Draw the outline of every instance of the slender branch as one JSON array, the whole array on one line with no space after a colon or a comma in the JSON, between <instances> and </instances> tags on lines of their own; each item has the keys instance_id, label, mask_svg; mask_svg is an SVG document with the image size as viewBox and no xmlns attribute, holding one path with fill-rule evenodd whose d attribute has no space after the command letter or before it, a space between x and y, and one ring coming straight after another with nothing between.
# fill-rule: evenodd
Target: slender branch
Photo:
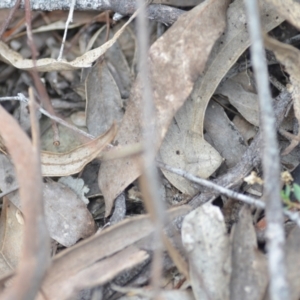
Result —
<instances>
[{"instance_id":1,"label":"slender branch","mask_svg":"<svg viewBox=\"0 0 300 300\"><path fill-rule=\"evenodd\" d=\"M140 12L137 19L138 30L139 56L139 82L142 88L143 110L143 137L144 155L142 156L143 170L142 190L144 194L145 203L155 225L154 238L156 248L155 248L152 266L152 283L156 297L158 294L160 289L163 266L163 229L165 221L165 208L162 200L159 194L159 185L157 169L155 165L156 148L155 146L157 138L156 133L156 114L153 100L152 85L150 79L150 69L148 63L149 39L149 25L146 16L146 12L145 5L143 0L137 0Z\"/></svg>"},{"instance_id":2,"label":"slender branch","mask_svg":"<svg viewBox=\"0 0 300 300\"><path fill-rule=\"evenodd\" d=\"M136 0L97 0L93 1L87 0L77 0L74 9L77 10L93 10L100 11L111 10L120 14L124 16L133 14L136 9ZM165 24L170 25L174 23L180 15L186 11L165 5L157 4L150 4L147 9L147 13L149 18ZM46 11L61 10L70 10L70 1L62 0L30 0L32 10ZM0 0L0 9L8 8L12 8L15 4L15 0ZM21 7L24 8L24 0L21 0Z\"/></svg>"},{"instance_id":3,"label":"slender branch","mask_svg":"<svg viewBox=\"0 0 300 300\"><path fill-rule=\"evenodd\" d=\"M48 233L43 212L42 189L42 179L39 155L37 148L33 147L29 139L14 119L0 105L0 133L11 156L14 163L19 184L20 184L20 197L25 221L24 230L24 236L22 253L14 280L12 285L1 295L1 299L9 300L30 300L35 298L50 261L50 246Z\"/></svg>"},{"instance_id":4,"label":"slender branch","mask_svg":"<svg viewBox=\"0 0 300 300\"><path fill-rule=\"evenodd\" d=\"M259 99L261 125L264 142L262 163L264 175L264 196L266 200L266 214L267 226L266 230L268 254L268 262L270 281L269 291L271 300L289 299L289 290L287 280L287 274L285 262L284 247L285 239L283 225L283 216L281 199L280 194L280 165L278 145L277 141L275 120L270 89L269 87L268 72L261 31L260 16L257 0L245 0L250 35L252 43L251 48L251 58L255 75Z\"/></svg>"},{"instance_id":5,"label":"slender branch","mask_svg":"<svg viewBox=\"0 0 300 300\"><path fill-rule=\"evenodd\" d=\"M20 4L21 0L17 0L14 5L12 9L10 10L9 14L2 24L0 30L0 39L2 39L2 36L5 31L7 28L13 16L18 8Z\"/></svg>"},{"instance_id":6,"label":"slender branch","mask_svg":"<svg viewBox=\"0 0 300 300\"><path fill-rule=\"evenodd\" d=\"M211 181L197 177L183 170L176 168L172 167L161 162L157 161L157 163L159 167L176 174L185 178L191 181L206 187L226 196L232 198L239 200L250 205L254 205L256 207L264 209L265 208L265 204L261 201L246 195L238 193L227 188L221 186Z\"/></svg>"},{"instance_id":7,"label":"slender branch","mask_svg":"<svg viewBox=\"0 0 300 300\"><path fill-rule=\"evenodd\" d=\"M67 35L68 27L71 22L73 22L73 16L75 4L76 0L72 0L68 16L65 27L65 29L61 46L58 58L57 59L58 61L62 60L63 52L66 39Z\"/></svg>"},{"instance_id":8,"label":"slender branch","mask_svg":"<svg viewBox=\"0 0 300 300\"><path fill-rule=\"evenodd\" d=\"M26 25L27 41L30 48L33 62L34 68L30 73L34 82L35 86L37 90L42 103L43 103L47 110L53 115L54 115L54 110L51 102L45 87L42 83L37 71L36 66L37 54L37 50L34 42L33 39L31 23L31 19L30 0L25 0L25 15ZM54 135L53 136L55 146L60 144L59 139L59 133L58 128L56 123L52 120L52 126Z\"/></svg>"},{"instance_id":9,"label":"slender branch","mask_svg":"<svg viewBox=\"0 0 300 300\"><path fill-rule=\"evenodd\" d=\"M77 133L90 139L94 139L96 138L92 135L88 133L81 130L75 126L72 125L60 118L47 112L46 110L40 107L39 106L39 111L46 116L58 123L72 130ZM21 93L19 93L18 96L6 97L0 97L0 102L3 101L8 101L15 100L28 103L28 99Z\"/></svg>"},{"instance_id":10,"label":"slender branch","mask_svg":"<svg viewBox=\"0 0 300 300\"><path fill-rule=\"evenodd\" d=\"M243 202L247 204L252 205L258 208L265 209L266 205L262 200L253 198L253 197L242 194L221 186L211 181L197 177L181 169L172 167L163 163L164 162L157 161L157 165L161 168L183 177L191 181L201 185L209 189L216 191L220 194ZM299 213L286 210L283 210L283 212L288 218L296 223L300 228L300 217Z\"/></svg>"}]
</instances>

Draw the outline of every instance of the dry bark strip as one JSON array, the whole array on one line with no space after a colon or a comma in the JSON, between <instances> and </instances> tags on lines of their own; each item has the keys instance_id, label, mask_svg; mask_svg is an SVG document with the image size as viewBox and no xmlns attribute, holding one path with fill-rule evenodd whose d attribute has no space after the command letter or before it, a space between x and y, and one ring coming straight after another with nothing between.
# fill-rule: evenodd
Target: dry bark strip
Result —
<instances>
[{"instance_id":1,"label":"dry bark strip","mask_svg":"<svg viewBox=\"0 0 300 300\"><path fill-rule=\"evenodd\" d=\"M192 90L194 83L198 77L203 72L207 60L214 43L221 34L226 25L226 12L228 1L209 0L201 4L182 16L166 33L151 46L149 54L149 62L153 93L153 100L156 110L156 129L157 141L156 146L159 147L167 131L169 125L175 113L183 104ZM101 165L99 176L99 185L105 198L106 206L106 216L110 214L114 199L132 182L141 174L140 163L139 157L135 157L106 162ZM137 142L142 140L142 126L151 126L154 124L144 124L141 111L143 111L141 81L139 76L132 89L130 99L119 131L115 140L120 146ZM201 56L198 55L200 50Z\"/></svg>"},{"instance_id":2,"label":"dry bark strip","mask_svg":"<svg viewBox=\"0 0 300 300\"><path fill-rule=\"evenodd\" d=\"M16 121L0 106L0 133L14 162L15 167L20 189L21 204L23 208L24 220L25 218L23 247L22 254L19 265L17 269L17 275L14 280L13 285L2 295L1 299L26 299L30 300L35 298L47 268L50 255L49 252L49 238L43 212L42 191L42 178L40 166L39 155L36 148L33 147L29 139L21 129Z\"/></svg>"},{"instance_id":3,"label":"dry bark strip","mask_svg":"<svg viewBox=\"0 0 300 300\"><path fill-rule=\"evenodd\" d=\"M111 10L125 16L130 15L134 13L136 9L136 0L100 0L96 1L84 0L76 0L74 10L89 10L100 11ZM148 8L148 16L149 18L165 24L170 25L174 23L180 15L184 13L184 11L180 9L173 7L165 5L159 4L151 4ZM31 0L30 2L33 10L45 11L62 10L69 10L71 1L59 0ZM8 8L12 8L15 4L15 0L6 0L4 1L0 1L0 9ZM22 0L21 7L24 7L24 3Z\"/></svg>"}]
</instances>

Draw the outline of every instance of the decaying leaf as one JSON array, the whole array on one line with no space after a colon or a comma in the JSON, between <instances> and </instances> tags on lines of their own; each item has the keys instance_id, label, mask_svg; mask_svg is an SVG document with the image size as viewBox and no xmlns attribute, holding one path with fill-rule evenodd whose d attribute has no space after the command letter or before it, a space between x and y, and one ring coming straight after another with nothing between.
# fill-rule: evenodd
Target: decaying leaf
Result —
<instances>
[{"instance_id":1,"label":"decaying leaf","mask_svg":"<svg viewBox=\"0 0 300 300\"><path fill-rule=\"evenodd\" d=\"M111 256L83 269L69 277L64 278L51 288L47 290L47 297L51 299L67 300L68 299L75 299L78 292L83 289L95 287L106 283L122 272L132 268L139 264L149 260L149 254L145 251L133 246L129 246L123 250Z\"/></svg>"},{"instance_id":2,"label":"decaying leaf","mask_svg":"<svg viewBox=\"0 0 300 300\"><path fill-rule=\"evenodd\" d=\"M84 180L81 178L75 178L71 176L66 176L68 177L62 177L57 181L60 183L68 187L75 192L80 199L87 205L89 202L85 195L86 194L89 192L89 189L85 184Z\"/></svg>"},{"instance_id":3,"label":"decaying leaf","mask_svg":"<svg viewBox=\"0 0 300 300\"><path fill-rule=\"evenodd\" d=\"M134 55L136 49L135 40L128 26L124 31L121 37L115 43L111 48L106 51L103 58L113 78L119 89L122 99L128 98L133 78L132 74L130 70L129 64L122 50L122 42L126 41L126 52L132 56ZM95 34L97 38L96 39L95 44L96 46L104 44L106 40L106 25L99 30L99 34ZM113 38L113 33L117 31L121 24L111 29L110 34L110 38ZM133 53L129 53L131 49Z\"/></svg>"},{"instance_id":4,"label":"decaying leaf","mask_svg":"<svg viewBox=\"0 0 300 300\"><path fill-rule=\"evenodd\" d=\"M207 203L191 212L185 217L182 226L182 242L188 254L190 271L190 279L195 299L200 300L212 299L229 300L229 285L231 270L231 254L230 243L223 216L219 208L209 203Z\"/></svg>"},{"instance_id":5,"label":"decaying leaf","mask_svg":"<svg viewBox=\"0 0 300 300\"><path fill-rule=\"evenodd\" d=\"M300 30L300 6L299 2L292 0L265 0L270 3L276 8L278 12L282 17L290 22L296 27Z\"/></svg>"},{"instance_id":6,"label":"decaying leaf","mask_svg":"<svg viewBox=\"0 0 300 300\"><path fill-rule=\"evenodd\" d=\"M219 167L222 162L222 158L218 152L203 138L197 138L197 135L190 131L189 130L192 114L193 116L194 103L190 96L188 99L175 116L168 131L160 149L160 154L162 161L169 165L185 170L190 173L206 179ZM189 195L193 195L198 191L191 182L182 177L162 169L163 173L172 184L183 193ZM187 147L190 143L191 139L195 140L194 147Z\"/></svg>"},{"instance_id":7,"label":"decaying leaf","mask_svg":"<svg viewBox=\"0 0 300 300\"><path fill-rule=\"evenodd\" d=\"M225 160L226 168L231 168L238 162L245 151L247 149L246 144L241 135L238 131L235 126L229 119L224 110L217 102L211 101L208 106L206 112L205 118L204 125L206 132L212 140L213 144L212 144Z\"/></svg>"},{"instance_id":8,"label":"decaying leaf","mask_svg":"<svg viewBox=\"0 0 300 300\"><path fill-rule=\"evenodd\" d=\"M300 293L300 288L299 284L300 276L300 261L299 257L300 237L300 230L298 226L295 226L295 227L290 233L287 239L286 246L286 252L287 272L288 280L290 287L290 299L295 300L299 299Z\"/></svg>"},{"instance_id":9,"label":"decaying leaf","mask_svg":"<svg viewBox=\"0 0 300 300\"><path fill-rule=\"evenodd\" d=\"M258 95L249 91L245 90L241 84L237 82L233 79L229 79L217 89L217 93L219 93L228 97L229 102L233 105L246 120L250 123L258 127L260 123L259 116L259 112Z\"/></svg>"},{"instance_id":10,"label":"decaying leaf","mask_svg":"<svg viewBox=\"0 0 300 300\"><path fill-rule=\"evenodd\" d=\"M246 299L244 300L263 299L264 294L265 294L268 282L267 257L257 249L257 241L255 231L252 220L251 212L248 207L245 207L240 211L238 224L237 222L232 233L233 237L232 246L232 271L230 285L230 299L235 300Z\"/></svg>"},{"instance_id":11,"label":"decaying leaf","mask_svg":"<svg viewBox=\"0 0 300 300\"><path fill-rule=\"evenodd\" d=\"M93 219L85 204L78 196L78 195L69 188L60 183L54 182L48 182L43 185L43 195L45 210L46 221L48 230L51 237L66 247L69 247L75 244L79 239L91 236L95 231L95 224ZM9 195L8 198L13 204L21 210L19 194L17 191Z\"/></svg>"},{"instance_id":12,"label":"decaying leaf","mask_svg":"<svg viewBox=\"0 0 300 300\"><path fill-rule=\"evenodd\" d=\"M105 60L100 61L93 67L86 80L86 124L90 134L97 136L101 135L109 129L114 122L120 123L123 116L123 105L119 89L109 69Z\"/></svg>"},{"instance_id":13,"label":"decaying leaf","mask_svg":"<svg viewBox=\"0 0 300 300\"><path fill-rule=\"evenodd\" d=\"M270 37L265 36L265 44L266 48L273 51L276 57L285 67L290 76L290 80L292 85L292 92L293 104L295 115L298 121L298 124L300 124L300 51L296 48L290 45L285 44L278 41ZM298 139L300 138L300 131L299 129L297 134L296 139L292 140L291 144L286 148L282 154L285 155L291 152L299 143Z\"/></svg>"},{"instance_id":14,"label":"decaying leaf","mask_svg":"<svg viewBox=\"0 0 300 300\"><path fill-rule=\"evenodd\" d=\"M77 287L66 282L66 279L76 275L88 268L93 267L95 263L111 256L122 250L152 233L154 229L153 223L148 215L141 216L130 218L119 223L104 230L100 233L93 236L79 243L68 249L61 252L55 257L44 281L42 289L48 300L49 299L62 299L58 291L64 288L59 284L63 282L70 285L66 287L69 291L78 289ZM177 208L169 210L167 214L171 222L175 218L186 215L190 210L191 208L187 206L182 206ZM101 269L104 274L108 269ZM72 282L77 284L77 281Z\"/></svg>"},{"instance_id":15,"label":"decaying leaf","mask_svg":"<svg viewBox=\"0 0 300 300\"><path fill-rule=\"evenodd\" d=\"M94 233L95 229L95 224L93 219L85 204L76 193L66 186L57 182L48 182L43 185L43 190L44 206L47 226L51 237L63 245L68 247L76 243L79 239L88 237ZM17 182L13 166L7 157L3 155L0 155L0 188L5 191L13 188L17 186ZM19 194L18 192L12 192L7 197L16 207L22 211Z\"/></svg>"},{"instance_id":16,"label":"decaying leaf","mask_svg":"<svg viewBox=\"0 0 300 300\"><path fill-rule=\"evenodd\" d=\"M225 32L218 40L213 48L204 73L197 81L191 95L191 99L193 107L182 108L177 114L169 129L172 133L168 137L162 145L161 150L163 161L167 164L173 165L185 170L197 176L204 177L210 176L218 167L220 163L220 158L216 152L203 138L203 126L205 111L209 101L222 79L244 51L249 47L250 41L246 23L247 23L245 9L243 0L235 0L229 7L227 14L227 27ZM280 24L283 20L270 5L261 0L260 4L262 19L262 27L264 31L269 31ZM162 170L166 176L176 188L184 192L189 192L192 196L195 192L195 189L191 189L189 182ZM192 119L186 127L175 128L177 119L188 119ZM175 145L181 149L175 149L169 145ZM187 101L184 105L188 106L191 104ZM179 150L179 156L175 151Z\"/></svg>"},{"instance_id":17,"label":"decaying leaf","mask_svg":"<svg viewBox=\"0 0 300 300\"><path fill-rule=\"evenodd\" d=\"M194 82L203 70L211 49L215 41L220 35L225 26L225 12L229 1L209 0L201 4L180 17L168 31L151 46L149 56L154 101L156 108L158 147L165 135L168 127L174 115L187 98L193 87ZM121 159L110 162L105 162L101 165L99 175L99 184L105 198L106 206L106 215L109 215L115 198L119 194L133 181L141 174L139 162L139 157ZM131 90L131 95L121 127L115 141L122 145L141 141L142 125L142 108L141 85L139 76ZM198 55L200 50L201 56ZM184 60L180 59L184 56Z\"/></svg>"},{"instance_id":18,"label":"decaying leaf","mask_svg":"<svg viewBox=\"0 0 300 300\"><path fill-rule=\"evenodd\" d=\"M2 276L14 270L18 263L21 254L23 235L23 227L22 214L17 207L13 204L4 196L3 202L0 223L0 271Z\"/></svg>"},{"instance_id":19,"label":"decaying leaf","mask_svg":"<svg viewBox=\"0 0 300 300\"><path fill-rule=\"evenodd\" d=\"M246 141L247 144L249 144L249 141L254 138L254 137L257 132L257 128L248 122L242 117L238 115L236 115L232 121L240 133L243 137L244 141Z\"/></svg>"},{"instance_id":20,"label":"decaying leaf","mask_svg":"<svg viewBox=\"0 0 300 300\"><path fill-rule=\"evenodd\" d=\"M74 131L58 123L59 136L60 142L59 146L53 144L53 130L51 124L51 119L47 118L43 118L40 122L41 133L43 133L40 139L41 141L41 151L49 152L54 153L65 153L70 152L76 148L80 147L82 145L91 141L88 137L81 135ZM71 116L63 119L65 121L71 124L73 123L74 117ZM87 131L87 127L79 127L82 131Z\"/></svg>"},{"instance_id":21,"label":"decaying leaf","mask_svg":"<svg viewBox=\"0 0 300 300\"><path fill-rule=\"evenodd\" d=\"M54 153L42 151L41 155L42 171L43 176L66 176L74 174L80 172L84 167L88 163L94 159L99 155L106 145L112 141L116 134L117 128L116 124L113 124L111 128L104 134L96 139L77 148L67 153Z\"/></svg>"},{"instance_id":22,"label":"decaying leaf","mask_svg":"<svg viewBox=\"0 0 300 300\"><path fill-rule=\"evenodd\" d=\"M114 36L113 38L100 47L89 51L81 56L70 62L63 60L59 61L55 59L49 58L38 59L35 65L35 69L40 72L60 71L67 70L73 70L90 67L93 62L97 60L100 56L104 54L106 50L110 48L115 42L125 29L128 24L135 18L137 13L134 13L131 17L123 26ZM25 59L18 53L9 48L4 42L0 41L0 60L15 67L16 68L24 70L33 70L34 66L33 60L29 59Z\"/></svg>"}]
</instances>

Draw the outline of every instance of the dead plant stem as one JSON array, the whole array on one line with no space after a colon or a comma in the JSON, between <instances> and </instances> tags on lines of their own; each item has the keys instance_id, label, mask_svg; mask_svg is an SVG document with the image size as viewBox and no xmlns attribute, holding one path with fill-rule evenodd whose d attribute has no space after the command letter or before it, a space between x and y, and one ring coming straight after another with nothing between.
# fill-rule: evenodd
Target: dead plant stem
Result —
<instances>
[{"instance_id":1,"label":"dead plant stem","mask_svg":"<svg viewBox=\"0 0 300 300\"><path fill-rule=\"evenodd\" d=\"M248 23L249 31L252 43L251 48L251 58L254 71L259 99L261 127L263 136L264 145L262 153L263 158L262 161L264 177L264 195L266 203L266 214L267 226L266 230L268 254L268 263L270 280L269 291L271 300L289 299L289 290L287 280L287 274L285 262L284 246L285 240L283 225L284 217L283 219L282 204L280 194L280 168L279 151L276 133L276 123L272 103L272 99L269 86L268 73L264 48L262 34L259 10L257 0L245 0Z\"/></svg>"},{"instance_id":2,"label":"dead plant stem","mask_svg":"<svg viewBox=\"0 0 300 300\"><path fill-rule=\"evenodd\" d=\"M156 147L156 142L157 138L156 133L156 117L153 99L150 70L148 63L148 57L149 43L148 20L146 17L146 8L143 0L138 0L137 2L140 12L137 19L138 31L139 55L139 68L140 84L142 88L143 110L143 134L144 154L142 159L143 163L143 173L144 179L142 184L146 206L150 214L155 225L154 238L155 248L152 265L152 283L155 295L154 299L159 293L160 289L163 264L163 228L165 221L165 208L162 200L159 194L159 185L157 169L155 165Z\"/></svg>"}]
</instances>

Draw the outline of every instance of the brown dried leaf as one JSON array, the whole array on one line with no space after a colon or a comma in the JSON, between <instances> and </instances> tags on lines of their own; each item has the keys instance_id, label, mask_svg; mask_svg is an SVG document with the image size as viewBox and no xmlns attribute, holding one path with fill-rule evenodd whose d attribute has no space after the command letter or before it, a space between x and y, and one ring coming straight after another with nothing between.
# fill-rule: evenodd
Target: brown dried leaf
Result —
<instances>
[{"instance_id":1,"label":"brown dried leaf","mask_svg":"<svg viewBox=\"0 0 300 300\"><path fill-rule=\"evenodd\" d=\"M116 124L113 124L111 128L104 134L96 139L77 148L67 153L54 153L42 151L41 155L42 171L43 176L66 176L74 174L80 172L84 167L87 164L98 156L107 144L108 144L112 141L116 134L117 128Z\"/></svg>"},{"instance_id":2,"label":"brown dried leaf","mask_svg":"<svg viewBox=\"0 0 300 300\"><path fill-rule=\"evenodd\" d=\"M182 242L188 254L190 271L190 279L195 299L200 300L206 299L225 300L229 300L229 285L231 270L231 250L229 238L222 213L219 208L209 203L207 203L202 206L194 210L185 217L182 226Z\"/></svg>"},{"instance_id":3,"label":"brown dried leaf","mask_svg":"<svg viewBox=\"0 0 300 300\"><path fill-rule=\"evenodd\" d=\"M246 299L263 299L268 283L268 277L267 260L264 254L259 251L257 247L257 243L255 231L252 220L250 209L245 207L240 211L239 220L233 231L232 254L232 272L230 284L230 295L232 300Z\"/></svg>"},{"instance_id":4,"label":"brown dried leaf","mask_svg":"<svg viewBox=\"0 0 300 300\"><path fill-rule=\"evenodd\" d=\"M95 231L95 224L93 219L85 204L74 191L62 184L57 182L48 182L43 185L43 195L45 210L46 221L50 236L64 246L69 247L75 244L79 239L91 236ZM8 195L9 200L21 210L20 200L18 191Z\"/></svg>"},{"instance_id":5,"label":"brown dried leaf","mask_svg":"<svg viewBox=\"0 0 300 300\"><path fill-rule=\"evenodd\" d=\"M134 56L134 52L136 48L135 44L135 40L129 27L127 27L120 38L115 43L111 48L107 50L104 56L104 59L109 70L113 78L119 89L122 99L125 99L129 97L129 95L133 79L128 62L125 56L125 52L130 55L130 57ZM93 37L97 38L95 42L96 46L104 44L107 38L106 35L106 26L103 26ZM110 30L110 38L112 38L115 31L116 33L118 27L121 27L122 23L115 27ZM124 54L121 47L121 46L124 41L126 46Z\"/></svg>"},{"instance_id":6,"label":"brown dried leaf","mask_svg":"<svg viewBox=\"0 0 300 300\"><path fill-rule=\"evenodd\" d=\"M300 6L299 2L292 0L265 0L268 2L272 4L277 10L280 15L287 20L292 24L299 29L300 29Z\"/></svg>"},{"instance_id":7,"label":"brown dried leaf","mask_svg":"<svg viewBox=\"0 0 300 300\"><path fill-rule=\"evenodd\" d=\"M290 75L290 80L292 84L292 93L294 112L299 124L300 124L300 51L296 48L290 45L285 44L278 41L266 35L264 40L266 48L273 51L277 59L285 66L286 70ZM299 143L295 138L291 143L284 151L281 155L285 155L291 152ZM297 138L300 138L300 129L298 132Z\"/></svg>"},{"instance_id":8,"label":"brown dried leaf","mask_svg":"<svg viewBox=\"0 0 300 300\"><path fill-rule=\"evenodd\" d=\"M287 239L286 246L286 256L287 268L288 280L290 287L291 298L289 299L295 300L299 299L300 293L300 288L299 284L300 276L300 261L299 257L300 237L300 230L298 226L294 226L296 227L292 230Z\"/></svg>"},{"instance_id":9,"label":"brown dried leaf","mask_svg":"<svg viewBox=\"0 0 300 300\"><path fill-rule=\"evenodd\" d=\"M238 115L236 115L233 120L233 122L235 126L243 137L244 141L246 141L247 144L249 144L250 139L253 139L257 132L256 127L251 124L248 122L242 117Z\"/></svg>"},{"instance_id":10,"label":"brown dried leaf","mask_svg":"<svg viewBox=\"0 0 300 300\"><path fill-rule=\"evenodd\" d=\"M102 285L108 282L123 271L127 270L149 259L149 254L145 251L137 248L133 246L129 246L123 250L113 255L87 267L71 276L64 278L51 287L51 289L47 289L47 295L48 299L57 299L61 300L68 299L76 299L77 293L81 290Z\"/></svg>"},{"instance_id":11,"label":"brown dried leaf","mask_svg":"<svg viewBox=\"0 0 300 300\"><path fill-rule=\"evenodd\" d=\"M57 286L59 286L60 282L66 282L65 279L74 276L88 268L93 266L96 262L111 256L136 242L152 233L154 229L153 223L148 215L144 215L125 220L115 225L104 230L100 233L93 236L77 244L70 248L59 253L54 259L46 277L42 288L45 295L50 297L46 299L62 299L53 297L58 293ZM168 215L170 221L178 217L183 216L189 212L191 208L187 206L183 206L169 210L167 215ZM104 274L107 270L105 269L100 269ZM76 286L72 286L72 290L76 290ZM70 285L68 288L70 291Z\"/></svg>"},{"instance_id":12,"label":"brown dried leaf","mask_svg":"<svg viewBox=\"0 0 300 300\"><path fill-rule=\"evenodd\" d=\"M95 229L94 221L90 213L87 209L86 205L75 192L61 183L53 182L43 184L43 192L45 215L48 229L52 238L67 247L73 245L78 239L87 237L94 233ZM17 186L17 182L14 170L11 162L4 155L0 155L0 188L5 191ZM13 192L6 197L19 209L22 211L19 194L18 192Z\"/></svg>"},{"instance_id":13,"label":"brown dried leaf","mask_svg":"<svg viewBox=\"0 0 300 300\"><path fill-rule=\"evenodd\" d=\"M110 128L114 122L120 123L123 116L123 105L118 87L104 60L100 61L93 67L86 80L86 124L90 134L97 136L102 134Z\"/></svg>"},{"instance_id":14,"label":"brown dried leaf","mask_svg":"<svg viewBox=\"0 0 300 300\"><path fill-rule=\"evenodd\" d=\"M187 171L188 172L203 178L207 178L219 167L222 162L222 158L218 152L203 138L198 138L198 136L189 130L192 114L193 116L194 103L191 97L189 98L175 116L173 121L170 126L160 149L160 155L162 160L167 164ZM172 184L174 186L183 193L189 195L194 195L197 191L193 183L180 176L164 170L162 170L165 176ZM193 148L191 145L191 140L193 140Z\"/></svg>"},{"instance_id":15,"label":"brown dried leaf","mask_svg":"<svg viewBox=\"0 0 300 300\"><path fill-rule=\"evenodd\" d=\"M224 17L228 1L211 0L203 3L187 13L181 16L173 26L159 39L153 44L150 50L149 55L154 101L156 108L158 144L160 144L174 115L187 98L191 91L195 80L204 69L207 58L215 41L220 35L225 26L225 19ZM121 159L109 162L105 162L101 165L99 175L99 184L105 198L106 206L106 215L109 215L115 198L119 194L133 181L141 174L138 156L133 158ZM119 132L115 140L122 145L137 142L141 140L141 127L143 123L141 114L142 108L140 79L138 78L133 87L130 100ZM201 56L198 55L200 50ZM184 60L180 59L184 56Z\"/></svg>"},{"instance_id":16,"label":"brown dried leaf","mask_svg":"<svg viewBox=\"0 0 300 300\"><path fill-rule=\"evenodd\" d=\"M114 36L113 38L100 47L94 49L87 52L81 56L70 62L63 60L59 61L55 59L49 58L38 59L35 65L35 69L40 72L60 71L67 70L73 70L90 67L92 63L98 59L102 55L112 46L125 29L128 24L136 17L136 13L131 16L131 17ZM18 53L9 48L6 44L0 41L0 60L15 67L19 69L26 70L33 70L34 67L33 60L29 59L25 59Z\"/></svg>"},{"instance_id":17,"label":"brown dried leaf","mask_svg":"<svg viewBox=\"0 0 300 300\"><path fill-rule=\"evenodd\" d=\"M225 160L226 168L232 168L241 158L243 154L247 148L246 144L243 138L236 128L234 124L230 121L224 110L217 102L211 101L208 106L206 112L204 125L206 132L212 140L212 144L215 148L222 156Z\"/></svg>"},{"instance_id":18,"label":"brown dried leaf","mask_svg":"<svg viewBox=\"0 0 300 300\"><path fill-rule=\"evenodd\" d=\"M23 224L24 222L21 211L4 196L3 202L0 223L0 271L2 276L14 270L18 263L21 254L23 235Z\"/></svg>"},{"instance_id":19,"label":"brown dried leaf","mask_svg":"<svg viewBox=\"0 0 300 300\"><path fill-rule=\"evenodd\" d=\"M172 133L162 145L161 150L162 156L165 163L176 166L200 177L208 177L217 169L220 163L220 158L215 149L205 142L203 135L203 126L205 111L209 101L222 79L244 51L249 47L250 43L249 35L247 30L245 9L243 0L236 0L230 6L227 12L227 28L224 34L218 40L213 48L204 73L196 83L190 98L176 115L175 120L179 120L189 119L190 121L180 126L180 130L178 130L176 122L172 123L169 129ZM271 9L271 6L261 0L262 22L263 31L268 31L280 24L283 20L279 18L276 11ZM192 195L196 192L191 186L189 182L162 170L165 176L180 190ZM176 149L169 146L176 145ZM180 153L176 154L177 149Z\"/></svg>"},{"instance_id":20,"label":"brown dried leaf","mask_svg":"<svg viewBox=\"0 0 300 300\"><path fill-rule=\"evenodd\" d=\"M248 122L258 127L259 127L260 123L259 118L259 112L258 95L249 91L245 90L241 84L237 82L233 79L229 79L222 85L218 88L217 92L227 97L229 101L240 113Z\"/></svg>"}]
</instances>

